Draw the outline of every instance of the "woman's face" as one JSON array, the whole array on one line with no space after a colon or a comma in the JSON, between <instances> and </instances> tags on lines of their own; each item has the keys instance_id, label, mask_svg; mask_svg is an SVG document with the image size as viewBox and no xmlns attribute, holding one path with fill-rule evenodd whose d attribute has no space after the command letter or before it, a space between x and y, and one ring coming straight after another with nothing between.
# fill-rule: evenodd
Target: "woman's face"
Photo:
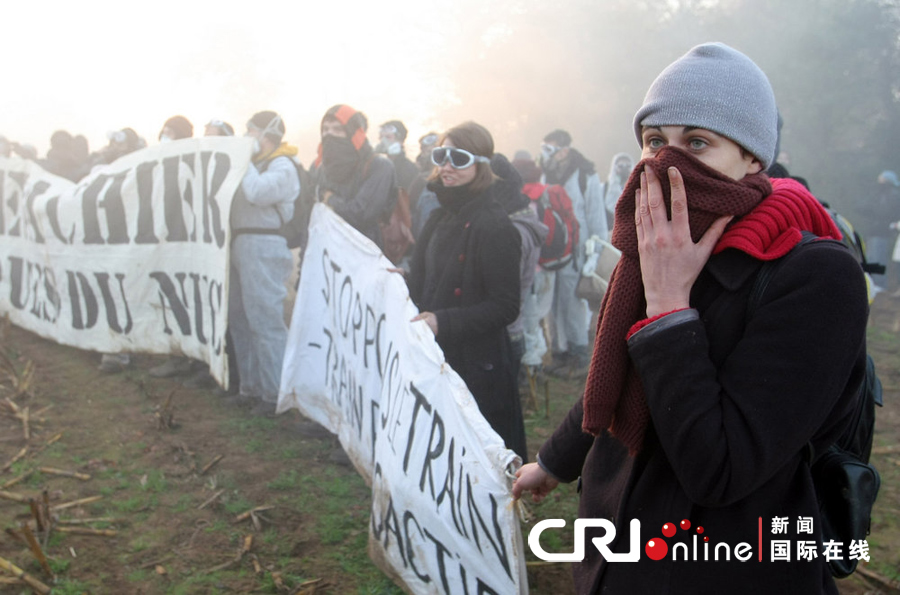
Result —
<instances>
[{"instance_id":1,"label":"woman's face","mask_svg":"<svg viewBox=\"0 0 900 595\"><path fill-rule=\"evenodd\" d=\"M735 180L740 180L748 175L757 173L763 169L761 163L732 140L706 129L693 127L671 126L650 127L644 126L642 130L643 149L641 159L652 157L664 146L673 146L684 150L693 155L700 161L719 172Z\"/></svg>"},{"instance_id":2,"label":"woman's face","mask_svg":"<svg viewBox=\"0 0 900 595\"><path fill-rule=\"evenodd\" d=\"M445 187L453 187L466 185L473 181L476 176L477 170L477 164L475 163L468 167L463 169L456 169L451 166L449 159L447 162L438 167L440 177L442 182ZM444 147L455 147L449 139L445 139L441 146Z\"/></svg>"}]
</instances>

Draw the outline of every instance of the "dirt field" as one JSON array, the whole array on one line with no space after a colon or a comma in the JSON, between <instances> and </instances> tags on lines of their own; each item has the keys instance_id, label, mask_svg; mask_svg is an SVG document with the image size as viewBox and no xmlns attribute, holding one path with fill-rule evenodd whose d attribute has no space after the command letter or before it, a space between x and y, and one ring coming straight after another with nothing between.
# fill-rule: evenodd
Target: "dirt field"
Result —
<instances>
[{"instance_id":1,"label":"dirt field","mask_svg":"<svg viewBox=\"0 0 900 595\"><path fill-rule=\"evenodd\" d=\"M139 356L135 369L109 376L97 372L98 355L56 345L14 327L5 330L4 351L12 357L20 377L27 362L34 363L33 396L19 396L15 402L33 412L52 404L39 420L31 418L31 437L26 442L21 421L0 413L0 467L28 446L26 455L0 476L0 485L33 470L33 474L7 491L40 499L46 487L51 506L100 495L100 500L58 512L60 519L106 518L110 520L74 526L115 530L115 536L76 535L53 531L46 546L50 568L59 578L53 593L290 593L306 583L306 593L317 587L328 593L400 593L366 558L368 489L353 469L329 461L337 442L303 435L295 427L300 416L290 412L275 419L251 418L245 410L224 405L210 390L187 390L174 381L151 379L145 371L163 359ZM49 584L53 583L25 547L7 534L0 534L0 556ZM15 528L31 517L28 504L0 499L0 525ZM90 475L86 480L56 476L36 470L44 466ZM160 422L169 416L161 409L171 394L172 427ZM268 505L253 518L237 520L242 513ZM0 584L0 593L17 593L29 590ZM247 536L253 536L249 551L236 561ZM62 438L42 449L59 432Z\"/></svg>"},{"instance_id":2,"label":"dirt field","mask_svg":"<svg viewBox=\"0 0 900 595\"><path fill-rule=\"evenodd\" d=\"M296 411L271 419L250 417L244 409L226 405L210 390L187 390L175 381L149 378L147 370L163 358L139 355L133 369L113 376L97 372L98 355L56 345L16 328L2 327L0 352L9 359L0 361L0 526L10 530L0 535L0 556L53 588L54 594L259 593L401 593L366 557L369 490L353 469L334 461L336 440L301 433ZM892 593L900 574L900 354L900 301L880 297L873 310L869 344L884 383L886 407L879 412L874 459L882 474L883 482L869 540L871 563L860 573L839 583L844 594ZM528 404L529 447L535 452L580 391L579 383L550 381L548 399ZM45 545L47 568L42 567L22 541L21 525L33 517L29 504L8 499L8 493L42 501L45 489L49 508L89 497L97 500L52 512L58 519ZM528 577L532 593L561 594L573 592L568 566L541 564L532 559ZM537 518L574 517L576 495L569 485L532 511ZM32 589L3 581L11 574L0 569L0 593L29 593ZM88 528L111 533L107 535L84 535L62 531ZM27 406L30 435L26 441L22 417ZM54 474L53 469L83 474L82 479ZM18 418L5 400L9 396L19 409Z\"/></svg>"},{"instance_id":3,"label":"dirt field","mask_svg":"<svg viewBox=\"0 0 900 595\"><path fill-rule=\"evenodd\" d=\"M882 483L872 520L871 533L869 538L871 562L861 572L871 571L877 575L854 576L841 582L845 593L900 593L900 300L879 295L872 309L868 334L868 349L876 363L876 368L884 388L884 406L876 412L876 431L871 461L881 473Z\"/></svg>"}]
</instances>

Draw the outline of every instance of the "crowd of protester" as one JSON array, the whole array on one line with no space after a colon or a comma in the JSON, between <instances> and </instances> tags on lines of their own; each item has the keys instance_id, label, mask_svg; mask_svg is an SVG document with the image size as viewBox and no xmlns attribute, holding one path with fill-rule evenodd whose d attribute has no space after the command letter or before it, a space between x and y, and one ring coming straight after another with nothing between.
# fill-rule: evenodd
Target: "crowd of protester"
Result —
<instances>
[{"instance_id":1,"label":"crowd of protester","mask_svg":"<svg viewBox=\"0 0 900 595\"><path fill-rule=\"evenodd\" d=\"M496 369L514 371L516 394L534 387L534 378L545 374L582 381L587 375L595 332L590 318L599 305L578 297L575 289L586 261L585 246L591 241L610 239L617 202L636 163L628 152L616 152L603 179L591 161L572 146L572 135L564 129L549 131L538 145L537 159L526 149L516 150L512 162L493 148L472 155L488 159L458 166L446 158L444 164L435 159L432 151L448 145L448 133L429 131L419 137L414 161L405 155L409 129L398 118L379 125L375 147L368 144L369 124L365 114L346 105L335 105L322 116L320 149L310 164L310 175L302 180L315 201L326 203L353 226L385 250L384 225L399 198L408 202L407 240L397 266L408 272L419 244L429 245L434 229L424 229L434 210L448 211L447 199L439 196L442 168L455 175L473 165L485 180L486 202L495 201L518 232L519 279L507 279L509 293L517 289L520 296L515 317L501 316L494 322L507 327L508 363ZM300 191L294 168L304 171L296 148L283 142L284 122L275 112L258 112L247 123L245 134L256 138L253 161L232 211L232 234L237 237L234 262L246 243L278 243L282 271L266 283L257 278L249 285L257 295L245 297L254 305L265 296L270 300L262 318L248 328L241 323L242 297L240 289L232 295L231 325L259 335L249 343L258 347L273 340L264 357L239 347L244 357L234 357L235 344L244 345L244 332L228 336L232 368L244 368L245 379L267 366L265 389L251 381L232 398L240 403L264 402L252 411L271 414L279 382L276 362L283 353L284 328L262 330L280 309L282 280L289 266L276 232L280 224L292 217L293 201ZM76 183L99 167L146 146L148 142L129 127L107 132L108 144L91 153L86 138L60 129L52 134L46 156L41 159L33 145L11 141L0 135L0 156L31 159L47 171ZM860 230L865 236L870 261L892 264L886 275L873 275L875 294L890 287L892 297L900 297L900 235L900 182L892 170L881 172L872 199L860 202ZM548 229L542 222L538 198L549 185L561 185L569 198L578 229L569 264L559 267L539 264ZM186 377L182 383L189 388L216 388L205 364L175 355L148 371L152 377ZM157 135L159 144L195 136L192 122L178 114L166 120ZM104 354L99 370L113 373L132 365L130 354ZM204 136L235 136L233 125L214 118L204 125ZM784 152L770 170L770 175L788 177ZM247 192L263 192L267 196L248 199ZM250 180L269 181L261 191ZM268 211L277 214L265 222ZM272 179L281 186L273 191ZM239 270L231 272L239 280Z\"/></svg>"},{"instance_id":2,"label":"crowd of protester","mask_svg":"<svg viewBox=\"0 0 900 595\"><path fill-rule=\"evenodd\" d=\"M522 360L531 374L547 373L578 380L586 375L592 338L589 334L590 313L586 302L573 292L585 260L584 243L592 236L607 239L613 215L606 211L635 163L625 152L615 156L607 178L617 183L603 183L592 162L571 146L572 138L566 130L553 130L537 144L541 156L536 160L523 148L512 162L494 149L490 132L469 122L490 141L471 163L460 165L455 154L439 163L433 152L449 145L450 132L429 131L418 138L415 161L406 156L407 127L399 118L379 125L375 147L368 142L369 123L364 113L342 104L328 109L321 120L321 144L304 181L316 201L324 203L379 246L385 248L384 224L400 199L408 203L407 240L397 259L398 270L409 271L416 261L417 250L430 245L434 229L425 227L434 211L446 214L448 207L440 171L455 175L479 171L483 204L496 203L514 234L509 241L517 266L504 266L503 291L518 298L501 316L487 315L494 330L504 329L502 341L498 338L490 357L503 356L494 375L513 374L503 381L518 401L520 388L528 386ZM229 317L229 349L239 352L233 367L240 369L236 402L256 404L252 411L269 415L274 409L286 330L276 315L284 298L280 289L289 273L289 255L277 229L292 217L303 171L296 148L284 142L285 127L281 115L264 111L251 116L244 133L255 138L253 162L232 207L233 278ZM93 171L149 144L130 127L107 133L108 145L90 153L86 137L60 130L53 133L46 157L41 160L33 147L0 138L0 154L32 160L51 173L77 182ZM538 202L522 192L525 183L564 186L572 200L572 209L580 229L570 263L561 269L547 270L537 262L548 231L539 218ZM148 371L155 378L182 377L187 388L216 388L205 364L174 355ZM164 122L156 138L159 144L194 137L194 126L186 117L177 114ZM277 254L280 262L272 276L241 282L243 276L259 273L261 269L239 265L244 260L258 262ZM113 374L133 364L130 353L103 354L99 370ZM204 126L204 136L233 136L236 130L230 123L214 118ZM424 308L433 296L434 265L427 267L428 299L418 305ZM516 439L518 452L525 457L524 434ZM244 244L267 244L258 254ZM444 336L436 335L443 347L451 327L447 322ZM247 311L258 317L249 325L245 320ZM249 380L262 372L266 380ZM485 274L494 283L501 277ZM487 361L474 363L483 368Z\"/></svg>"},{"instance_id":3,"label":"crowd of protester","mask_svg":"<svg viewBox=\"0 0 900 595\"><path fill-rule=\"evenodd\" d=\"M576 286L583 275L588 242L610 239L618 200L636 164L627 151L614 154L603 179L592 162L573 146L570 132L560 129L548 132L539 143L536 160L526 148L515 151L512 162L495 149L489 130L470 122L443 133L428 130L418 138L415 160L406 156L408 129L399 118L378 126L376 146L369 144L369 123L364 113L340 103L327 110L321 121L321 142L307 176L295 147L283 141L286 129L281 115L268 111L258 112L247 121L245 135L255 137L253 163L235 199L231 220L233 243L228 346L233 379L229 402L254 405L253 413L273 414L287 329L279 316L291 265L288 250L299 243L285 245L278 231L293 215L294 201L301 190L327 205L384 250L383 232L398 199L409 212L403 252L396 259L398 272L407 273L415 302L422 309L448 310L461 304L478 305L479 317L460 326L446 321L443 335L438 332L438 316L425 318L446 353L457 331L470 341L502 328L506 331L480 361L452 361L472 387L479 383L466 369L490 369L501 380L489 380L484 395L515 394L502 408L518 410L512 417L521 421L518 400L542 374L573 380L586 379L591 357L598 305L576 295ZM475 297L461 289L468 267L450 266L449 279L440 280L446 263L435 262L438 254L447 253L447 232L439 222L460 210L445 185L458 175L464 175L466 192L483 195L475 204L493 203L509 225L490 224L493 242L504 228L516 230L498 249L489 248L491 272L480 271L476 286L498 285L498 291ZM91 153L86 138L60 129L52 134L46 157L40 158L34 146L0 137L0 156L33 160L47 171L76 182L101 166L148 145L146 140L129 127L107 132L108 144ZM892 231L900 228L900 182L893 170L881 172L873 199L860 203L861 223L872 261L889 263L900 273L900 237ZM549 232L539 199L551 185L561 185L569 199L577 230L566 266L545 266L541 258ZM181 377L186 388L217 388L205 364L174 355L148 371L155 378ZM178 114L165 121L157 136L159 144L194 137L194 125ZM130 353L104 354L98 369L113 374L133 364ZM452 134L471 129L485 137L484 147L474 150L453 146ZM235 136L235 127L215 117L204 125L204 136ZM900 297L896 272L873 276L875 294L891 285L893 297ZM524 437L517 426L509 445L527 460ZM441 309L436 295L442 282L456 291ZM519 295L515 308L498 308L497 296ZM774 177L788 177L784 163L774 162L769 172ZM240 262L270 262L279 261L265 276L266 267L240 266ZM510 249L510 262L497 266L504 249ZM483 410L491 409L486 397L479 401ZM479 172L475 185L465 174ZM475 356L463 345L468 360Z\"/></svg>"}]
</instances>

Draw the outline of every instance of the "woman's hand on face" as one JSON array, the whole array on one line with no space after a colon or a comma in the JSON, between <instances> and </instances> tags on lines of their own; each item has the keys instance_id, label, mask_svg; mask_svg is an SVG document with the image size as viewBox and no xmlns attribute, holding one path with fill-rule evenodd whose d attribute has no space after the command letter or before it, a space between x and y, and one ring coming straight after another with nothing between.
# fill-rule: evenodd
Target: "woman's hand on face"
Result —
<instances>
[{"instance_id":1,"label":"woman's hand on face","mask_svg":"<svg viewBox=\"0 0 900 595\"><path fill-rule=\"evenodd\" d=\"M689 226L687 201L683 178L675 167L669 168L667 174L670 182L672 219L668 219L661 183L653 170L648 165L641 175L641 187L636 192L635 201L636 205L635 220L643 283L647 307L646 317L652 317L671 311L690 307L689 301L691 288L708 259L731 217L723 217L715 221L696 245L692 240Z\"/></svg>"},{"instance_id":2,"label":"woman's hand on face","mask_svg":"<svg viewBox=\"0 0 900 595\"><path fill-rule=\"evenodd\" d=\"M424 320L436 337L438 333L438 322L437 318L435 314L431 312L422 312L410 320L413 322Z\"/></svg>"},{"instance_id":3,"label":"woman's hand on face","mask_svg":"<svg viewBox=\"0 0 900 595\"><path fill-rule=\"evenodd\" d=\"M557 487L559 482L551 476L542 468L536 463L528 463L517 470L512 490L514 499L519 499L523 492L531 492L533 501L537 503L541 501L544 497Z\"/></svg>"}]
</instances>

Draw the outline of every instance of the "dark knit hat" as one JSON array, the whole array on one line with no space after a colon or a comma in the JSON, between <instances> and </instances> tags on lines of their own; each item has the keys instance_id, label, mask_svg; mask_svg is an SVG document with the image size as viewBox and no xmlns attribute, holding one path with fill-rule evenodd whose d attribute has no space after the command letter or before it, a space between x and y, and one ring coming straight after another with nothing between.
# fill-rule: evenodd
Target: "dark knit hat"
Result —
<instances>
[{"instance_id":1,"label":"dark knit hat","mask_svg":"<svg viewBox=\"0 0 900 595\"><path fill-rule=\"evenodd\" d=\"M144 144L136 132L132 128L128 127L117 131L112 131L107 133L107 138L113 143L126 147L129 152L141 148Z\"/></svg>"},{"instance_id":2,"label":"dark knit hat","mask_svg":"<svg viewBox=\"0 0 900 595\"><path fill-rule=\"evenodd\" d=\"M62 130L57 130L51 135L50 142L51 148L55 148L67 150L71 147L73 139L72 135L68 131Z\"/></svg>"},{"instance_id":3,"label":"dark knit hat","mask_svg":"<svg viewBox=\"0 0 900 595\"><path fill-rule=\"evenodd\" d=\"M543 141L548 143L553 142L560 147L570 147L572 140L571 135L566 131L561 129L557 129L548 134L544 137Z\"/></svg>"},{"instance_id":4,"label":"dark knit hat","mask_svg":"<svg viewBox=\"0 0 900 595\"><path fill-rule=\"evenodd\" d=\"M347 105L342 104L338 104L328 109L322 119L320 126L327 120L336 120L342 125L347 136L353 143L358 151L366 141L366 133L368 121L364 114Z\"/></svg>"},{"instance_id":5,"label":"dark knit hat","mask_svg":"<svg viewBox=\"0 0 900 595\"><path fill-rule=\"evenodd\" d=\"M191 138L193 135L193 126L189 120L185 117L180 115L176 115L168 119L163 126L163 130L167 127L171 129L176 135L172 140L176 140L186 138ZM158 138L162 138L162 128L161 130Z\"/></svg>"},{"instance_id":6,"label":"dark knit hat","mask_svg":"<svg viewBox=\"0 0 900 595\"><path fill-rule=\"evenodd\" d=\"M526 184L539 182L542 173L540 168L526 151L517 151L511 165L518 171L523 181ZM524 152L524 156L519 154Z\"/></svg>"},{"instance_id":7,"label":"dark knit hat","mask_svg":"<svg viewBox=\"0 0 900 595\"><path fill-rule=\"evenodd\" d=\"M382 124L380 128L382 129L390 127L393 127L398 140L402 143L406 140L408 132L406 127L401 121L397 120L392 120Z\"/></svg>"},{"instance_id":8,"label":"dark knit hat","mask_svg":"<svg viewBox=\"0 0 900 595\"><path fill-rule=\"evenodd\" d=\"M642 126L688 126L707 129L732 140L756 157L766 169L774 160L777 141L778 112L773 91L765 74L750 58L723 43L706 43L695 47L664 69L652 84L634 119L634 129L639 143L642 147Z\"/></svg>"},{"instance_id":9,"label":"dark knit hat","mask_svg":"<svg viewBox=\"0 0 900 595\"><path fill-rule=\"evenodd\" d=\"M247 123L247 126L264 131L267 137L279 144L285 133L286 128L283 120L280 115L273 111L263 111L255 113Z\"/></svg>"}]
</instances>

